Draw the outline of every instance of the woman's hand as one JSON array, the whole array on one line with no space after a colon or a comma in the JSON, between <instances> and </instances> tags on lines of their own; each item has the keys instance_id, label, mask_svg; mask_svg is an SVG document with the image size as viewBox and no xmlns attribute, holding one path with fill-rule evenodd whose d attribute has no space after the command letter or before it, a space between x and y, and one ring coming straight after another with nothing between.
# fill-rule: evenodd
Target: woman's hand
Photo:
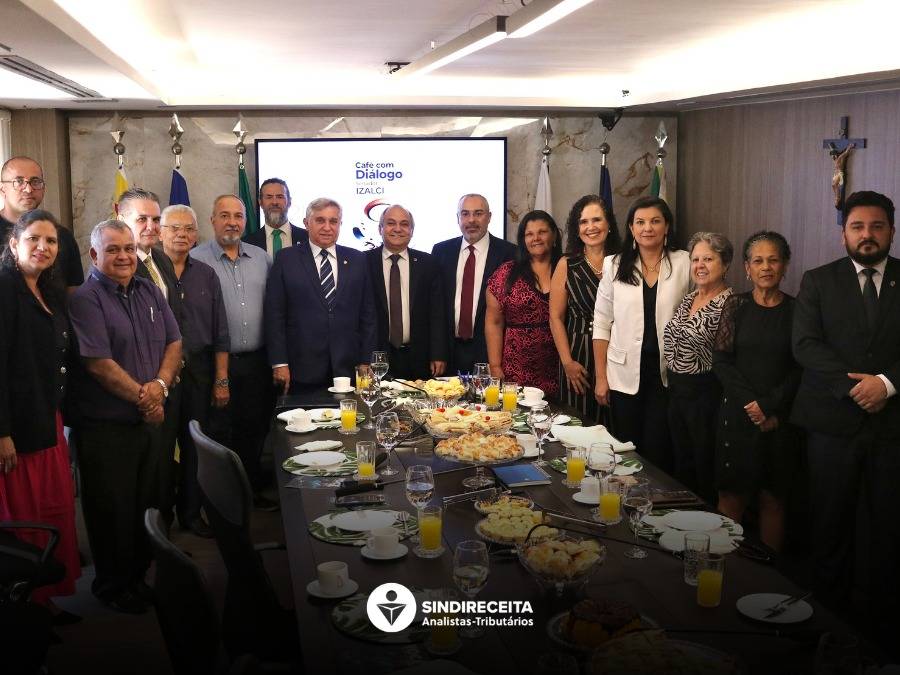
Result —
<instances>
[{"instance_id":1,"label":"woman's hand","mask_svg":"<svg viewBox=\"0 0 900 675\"><path fill-rule=\"evenodd\" d=\"M491 364L489 367L490 373L492 378L496 378L502 380L504 379L504 374L501 366Z\"/></svg>"},{"instance_id":2,"label":"woman's hand","mask_svg":"<svg viewBox=\"0 0 900 675\"><path fill-rule=\"evenodd\" d=\"M15 447L11 436L0 437L0 467L5 474L9 473L17 466L17 457Z\"/></svg>"},{"instance_id":3,"label":"woman's hand","mask_svg":"<svg viewBox=\"0 0 900 675\"><path fill-rule=\"evenodd\" d=\"M608 406L610 401L610 390L606 376L597 376L594 392L597 402L601 405Z\"/></svg>"},{"instance_id":4,"label":"woman's hand","mask_svg":"<svg viewBox=\"0 0 900 675\"><path fill-rule=\"evenodd\" d=\"M573 359L562 365L563 366L569 385L578 395L583 395L587 390L588 386L587 371L583 365Z\"/></svg>"}]
</instances>

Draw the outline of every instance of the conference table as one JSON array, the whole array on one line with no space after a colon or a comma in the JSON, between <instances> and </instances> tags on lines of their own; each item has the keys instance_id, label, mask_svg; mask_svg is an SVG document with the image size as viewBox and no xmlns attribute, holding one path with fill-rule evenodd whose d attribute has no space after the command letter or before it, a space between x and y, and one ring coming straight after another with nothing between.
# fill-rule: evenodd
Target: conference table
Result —
<instances>
[{"instance_id":1,"label":"conference table","mask_svg":"<svg viewBox=\"0 0 900 675\"><path fill-rule=\"evenodd\" d=\"M634 539L625 521L600 534L607 556L577 597L568 592L561 597L543 590L515 556L491 555L490 578L477 600L528 600L533 610L533 626L488 628L485 637L461 641L461 648L449 658L478 673L537 673L542 654L565 650L548 638L547 621L570 608L582 596L626 601L675 639L695 643L734 657L746 672L812 672L819 635L826 630L841 636L851 636L853 630L812 598L813 616L801 624L781 626L749 620L736 611L736 601L744 595L767 592L793 595L804 592L770 564L733 553L727 555L721 604L716 608L701 608L696 601L696 588L683 582L683 561L654 543L643 541L649 556L635 561L623 555ZM368 593L381 584L392 582L425 589L452 588L452 551L461 540L478 539L474 527L482 517L468 500L445 506L442 535L446 552L437 559L420 559L411 552L397 560L375 561L363 558L357 546L328 543L310 535L307 524L333 509L334 488L321 487L322 480L295 477L282 468L282 461L298 452L294 447L311 440L341 440L350 448L359 440L375 440L373 431L362 430L356 435L340 435L337 429L324 429L303 435L287 432L284 423L275 419L269 440L273 453L300 640L306 672L388 673L432 659L421 644L387 645L356 639L334 628L330 615L338 600L321 600L307 593L306 585L317 577L317 565L326 561L344 561L362 593ZM413 464L431 465L435 476L434 504L443 497L467 492L461 480L474 474L474 467L441 459L435 455L430 440L419 446L399 448L388 460L400 473L385 480L386 507L415 513L405 497L404 469ZM552 484L518 489L542 508L590 520L590 507L573 501L574 490L564 486L564 475L550 469ZM639 473L660 490L684 489L673 479L643 459L644 469ZM545 444L545 457L565 456L561 443ZM586 655L572 652L582 662ZM492 554L501 547L490 545Z\"/></svg>"}]
</instances>

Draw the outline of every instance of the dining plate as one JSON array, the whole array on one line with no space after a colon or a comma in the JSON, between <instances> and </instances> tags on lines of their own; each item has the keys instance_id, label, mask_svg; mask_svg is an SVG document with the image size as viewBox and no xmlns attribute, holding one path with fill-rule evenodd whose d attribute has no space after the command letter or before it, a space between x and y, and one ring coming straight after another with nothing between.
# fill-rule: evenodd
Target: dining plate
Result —
<instances>
[{"instance_id":1,"label":"dining plate","mask_svg":"<svg viewBox=\"0 0 900 675\"><path fill-rule=\"evenodd\" d=\"M327 389L330 393L341 394L346 394L355 391L354 387L342 388L337 388L332 386Z\"/></svg>"},{"instance_id":2,"label":"dining plate","mask_svg":"<svg viewBox=\"0 0 900 675\"><path fill-rule=\"evenodd\" d=\"M331 424L336 422L339 423L340 421L341 412L339 408L318 408L309 410L311 421L315 424ZM326 413L330 414L330 418L326 416Z\"/></svg>"},{"instance_id":3,"label":"dining plate","mask_svg":"<svg viewBox=\"0 0 900 675\"><path fill-rule=\"evenodd\" d=\"M722 527L723 523L722 516L713 513L702 511L679 511L675 510L663 516L662 521L665 525L678 530L687 531L710 531Z\"/></svg>"},{"instance_id":4,"label":"dining plate","mask_svg":"<svg viewBox=\"0 0 900 675\"><path fill-rule=\"evenodd\" d=\"M570 641L563 631L563 627L569 616L569 611L565 611L552 617L547 623L546 628L547 634L553 642L567 649L586 653L594 651L596 647L578 644ZM659 627L658 623L642 614L640 614L640 619L643 626L642 630L655 629Z\"/></svg>"},{"instance_id":5,"label":"dining plate","mask_svg":"<svg viewBox=\"0 0 900 675\"><path fill-rule=\"evenodd\" d=\"M593 497L586 497L583 492L579 491L572 495L573 500L579 503L588 505L592 505L596 506L599 505L599 493Z\"/></svg>"},{"instance_id":6,"label":"dining plate","mask_svg":"<svg viewBox=\"0 0 900 675\"><path fill-rule=\"evenodd\" d=\"M365 558L373 560L391 560L399 558L407 554L408 550L407 546L398 543L398 544L394 552L387 554L376 552L367 545L361 548L361 555Z\"/></svg>"},{"instance_id":7,"label":"dining plate","mask_svg":"<svg viewBox=\"0 0 900 675\"><path fill-rule=\"evenodd\" d=\"M338 450L343 447L343 443L338 440L318 440L304 443L295 447L295 449L304 452Z\"/></svg>"},{"instance_id":8,"label":"dining plate","mask_svg":"<svg viewBox=\"0 0 900 675\"><path fill-rule=\"evenodd\" d=\"M707 532L710 537L710 553L725 554L730 553L736 550L742 537L731 536L727 531L719 529L715 531ZM685 531L677 530L667 530L660 535L659 540L660 546L672 552L681 552L684 548L684 539Z\"/></svg>"},{"instance_id":9,"label":"dining plate","mask_svg":"<svg viewBox=\"0 0 900 675\"><path fill-rule=\"evenodd\" d=\"M323 467L336 465L345 461L346 456L343 452L321 450L309 452L292 457L291 459L294 464L310 467Z\"/></svg>"},{"instance_id":10,"label":"dining plate","mask_svg":"<svg viewBox=\"0 0 900 675\"><path fill-rule=\"evenodd\" d=\"M417 617L410 626L401 631L394 633L386 633L375 627L369 619L367 613L368 593L358 593L338 603L331 612L331 620L335 627L341 632L358 639L383 645L398 644L410 644L422 641L431 634L431 627L422 625L422 619L424 615ZM425 592L418 588L410 588L415 598L418 607L426 597Z\"/></svg>"},{"instance_id":11,"label":"dining plate","mask_svg":"<svg viewBox=\"0 0 900 675\"><path fill-rule=\"evenodd\" d=\"M315 597L323 599L334 599L343 598L352 595L358 590L359 586L357 582L349 579L346 585L337 591L332 593L326 592L321 588L319 581L316 579L308 583L306 589L309 594Z\"/></svg>"},{"instance_id":12,"label":"dining plate","mask_svg":"<svg viewBox=\"0 0 900 675\"><path fill-rule=\"evenodd\" d=\"M392 526L397 518L398 512L367 509L350 511L331 516L331 523L341 529L354 532L362 532L369 531L380 528Z\"/></svg>"},{"instance_id":13,"label":"dining plate","mask_svg":"<svg viewBox=\"0 0 900 675\"><path fill-rule=\"evenodd\" d=\"M736 608L743 615L755 620L777 624L788 624L806 621L813 615L813 608L807 601L799 600L788 606L784 612L772 617L767 616L773 606L791 597L790 595L774 593L758 593L744 596L737 600Z\"/></svg>"},{"instance_id":14,"label":"dining plate","mask_svg":"<svg viewBox=\"0 0 900 675\"><path fill-rule=\"evenodd\" d=\"M288 424L285 428L287 432L303 434L312 432L320 429L320 425L311 424L308 426L302 427L296 426L292 424Z\"/></svg>"}]
</instances>

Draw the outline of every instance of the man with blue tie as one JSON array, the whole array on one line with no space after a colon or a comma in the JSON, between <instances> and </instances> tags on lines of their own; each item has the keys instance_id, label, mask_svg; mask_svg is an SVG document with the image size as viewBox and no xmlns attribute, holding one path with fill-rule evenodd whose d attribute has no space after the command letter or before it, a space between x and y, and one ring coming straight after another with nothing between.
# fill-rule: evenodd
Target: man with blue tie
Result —
<instances>
[{"instance_id":1,"label":"man with blue tie","mask_svg":"<svg viewBox=\"0 0 900 675\"><path fill-rule=\"evenodd\" d=\"M365 256L362 252L336 244L340 231L342 212L340 205L332 199L318 198L308 205L304 221L309 237L308 241L284 250L276 257L266 289L265 310L266 339L273 381L285 394L327 387L335 376L352 376L357 365L368 363L376 343L377 320Z\"/></svg>"}]
</instances>

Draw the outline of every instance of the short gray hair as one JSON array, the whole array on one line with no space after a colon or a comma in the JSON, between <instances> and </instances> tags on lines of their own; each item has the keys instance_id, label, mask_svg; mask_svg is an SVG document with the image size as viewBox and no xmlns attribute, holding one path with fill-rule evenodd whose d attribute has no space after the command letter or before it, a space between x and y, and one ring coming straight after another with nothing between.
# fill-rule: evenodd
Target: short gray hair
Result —
<instances>
[{"instance_id":1,"label":"short gray hair","mask_svg":"<svg viewBox=\"0 0 900 675\"><path fill-rule=\"evenodd\" d=\"M407 208L399 204L392 204L382 211L379 220L379 232L383 229L387 212L394 208L398 208L405 212L409 221L411 230L414 230L415 226L413 215Z\"/></svg>"},{"instance_id":2,"label":"short gray hair","mask_svg":"<svg viewBox=\"0 0 900 675\"><path fill-rule=\"evenodd\" d=\"M337 207L339 214L339 216L342 220L342 207L338 202L330 198L321 197L313 200L308 205L306 209L305 218L309 218L313 213L332 207Z\"/></svg>"},{"instance_id":3,"label":"short gray hair","mask_svg":"<svg viewBox=\"0 0 900 675\"><path fill-rule=\"evenodd\" d=\"M468 198L474 197L479 198L483 201L486 210L490 212L490 207L487 199L482 195L478 193L469 193L462 195L458 201L457 210L458 213L463 202Z\"/></svg>"},{"instance_id":4,"label":"short gray hair","mask_svg":"<svg viewBox=\"0 0 900 675\"><path fill-rule=\"evenodd\" d=\"M196 212L189 206L181 204L176 204L165 207L161 214L161 223L165 223L168 216L180 214L186 214L190 216L195 226L199 224L198 223Z\"/></svg>"},{"instance_id":5,"label":"short gray hair","mask_svg":"<svg viewBox=\"0 0 900 675\"><path fill-rule=\"evenodd\" d=\"M713 232L697 232L692 236L688 242L687 247L689 254L692 254L693 250L698 243L703 242L709 245L712 250L717 253L726 267L730 265L733 259L734 251L733 246L724 234Z\"/></svg>"},{"instance_id":6,"label":"short gray hair","mask_svg":"<svg viewBox=\"0 0 900 675\"><path fill-rule=\"evenodd\" d=\"M102 247L102 235L103 231L109 229L119 231L126 231L133 238L133 234L131 228L123 221L116 219L110 219L98 223L92 230L90 236L90 242L91 246L95 251L99 251Z\"/></svg>"}]
</instances>

